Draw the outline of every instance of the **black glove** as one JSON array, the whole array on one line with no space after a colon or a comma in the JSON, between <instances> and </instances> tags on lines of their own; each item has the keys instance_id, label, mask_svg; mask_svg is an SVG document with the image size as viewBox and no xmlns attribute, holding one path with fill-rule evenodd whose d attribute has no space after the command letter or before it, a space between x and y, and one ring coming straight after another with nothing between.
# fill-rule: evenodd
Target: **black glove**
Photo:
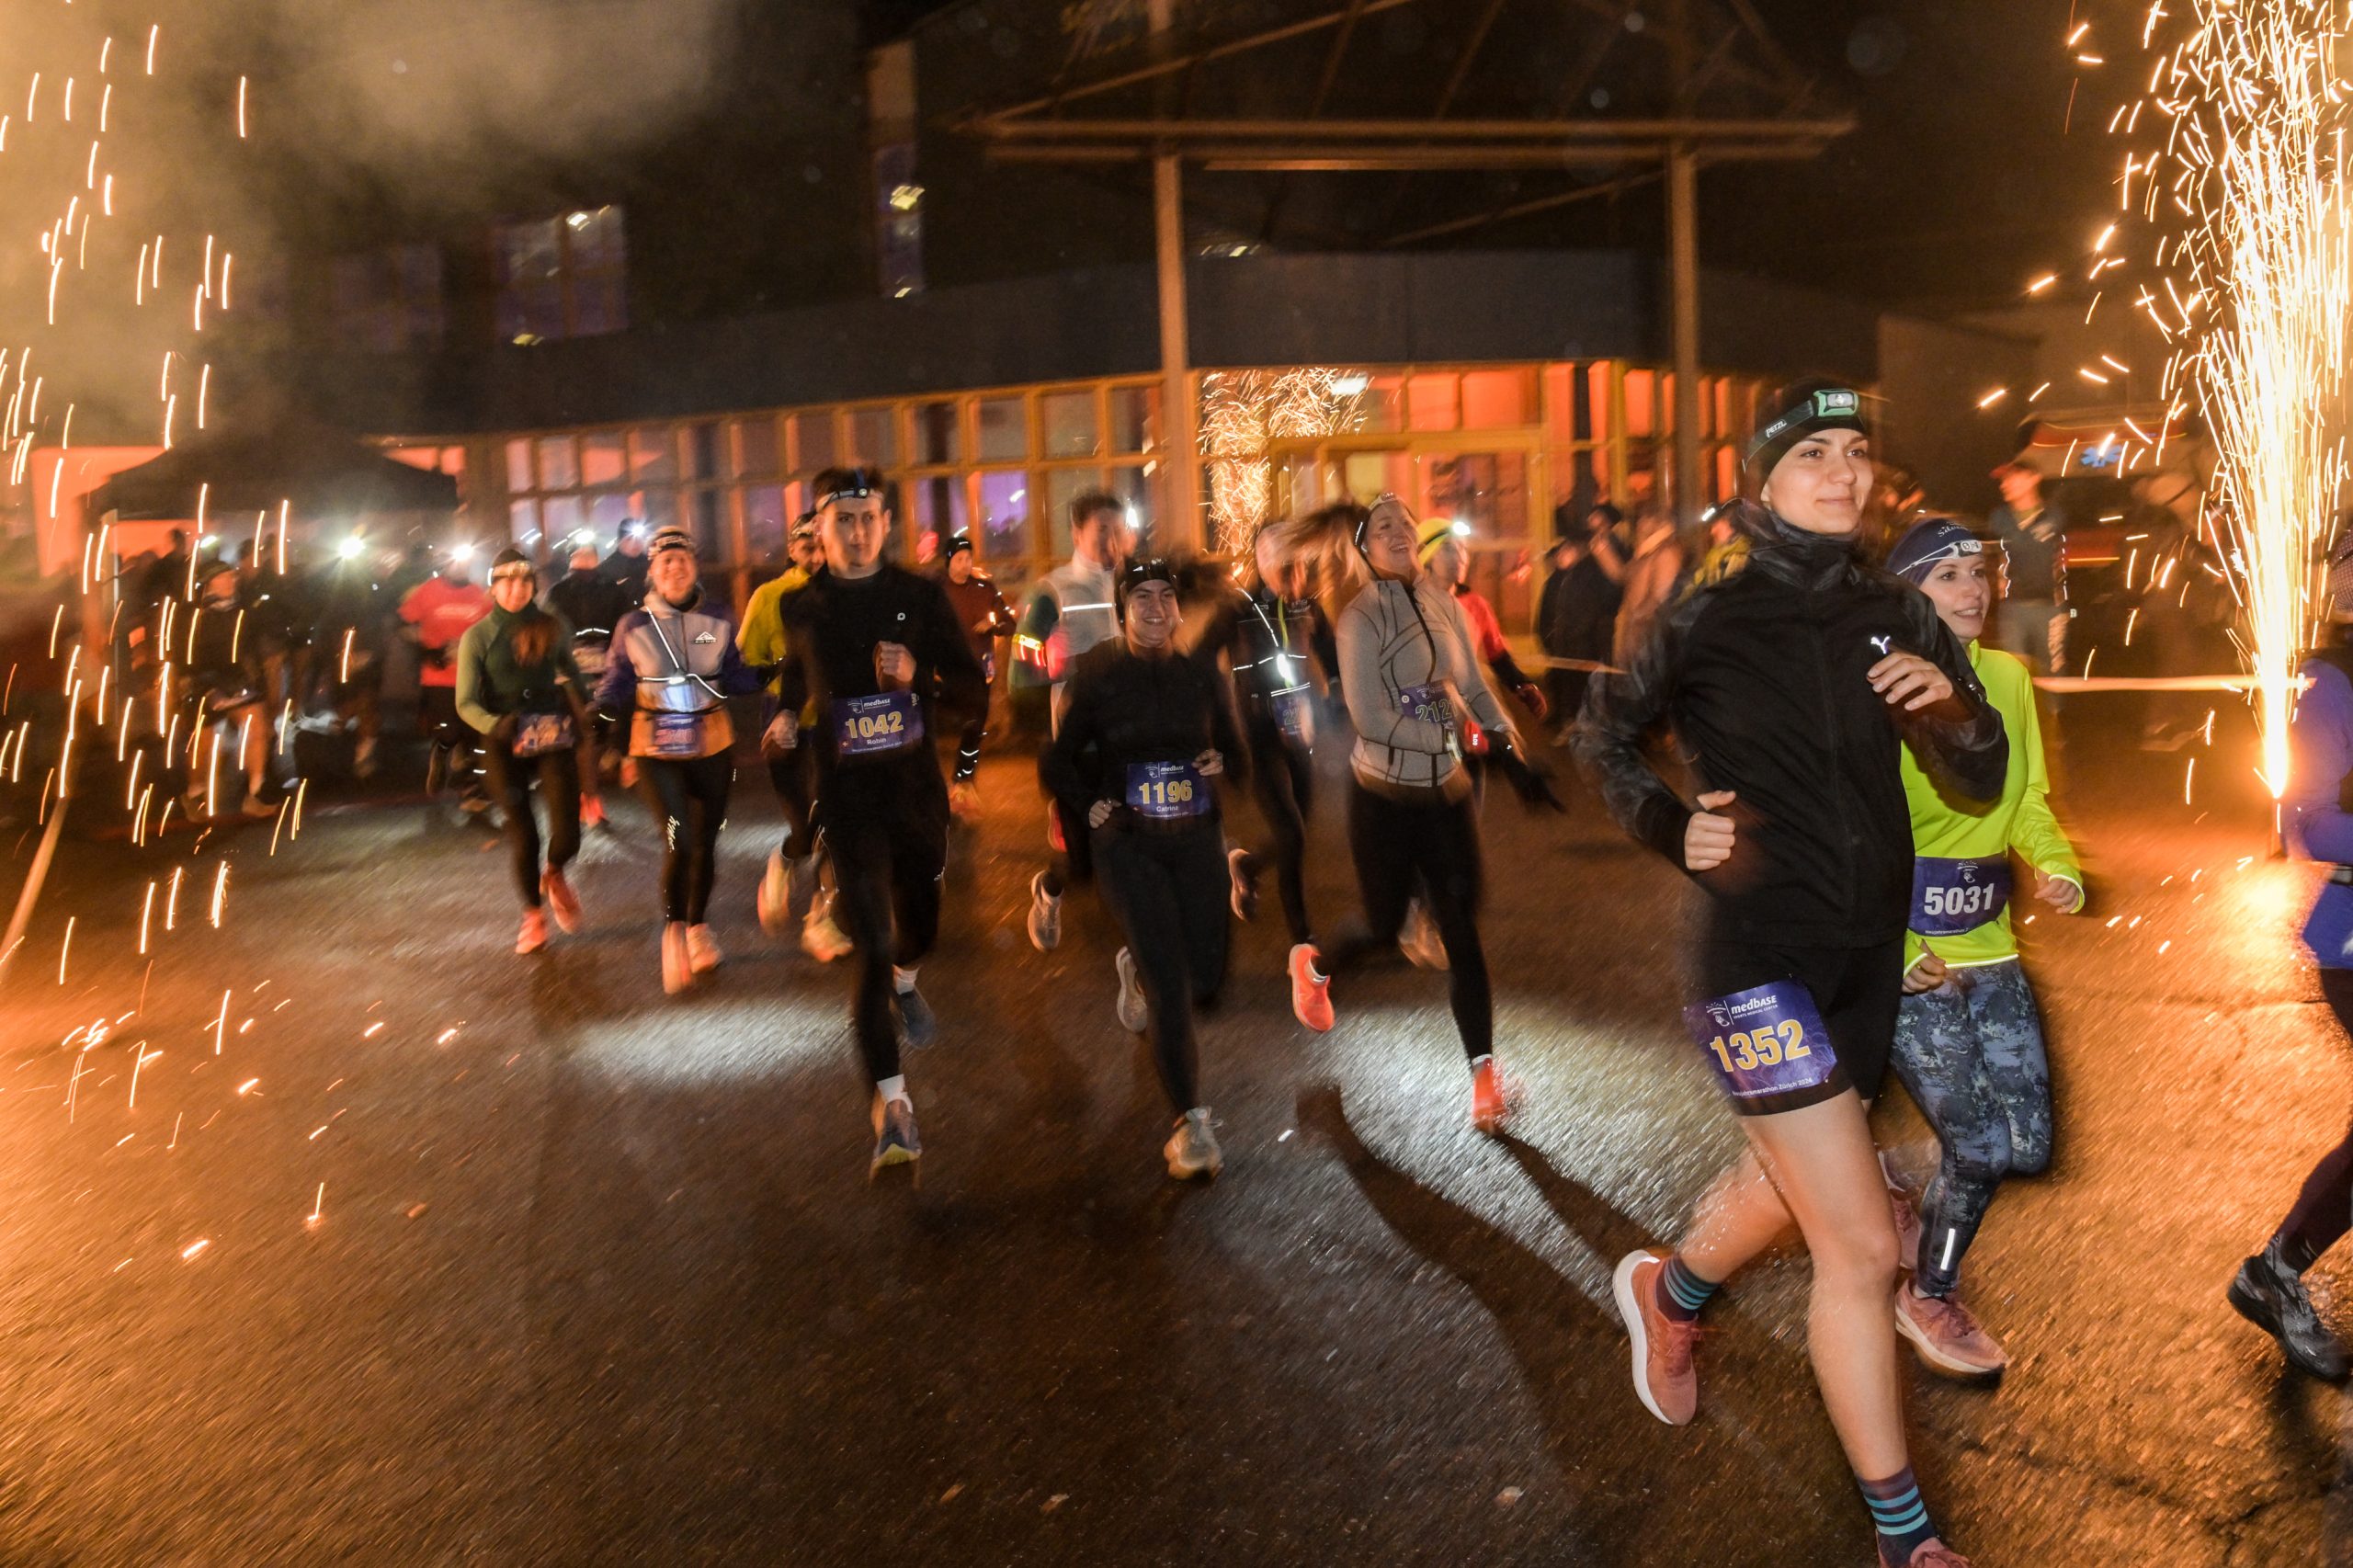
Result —
<instances>
[{"instance_id":1,"label":"black glove","mask_svg":"<svg viewBox=\"0 0 2353 1568\"><path fill-rule=\"evenodd\" d=\"M1565 805L1551 786L1549 771L1522 755L1516 747L1506 743L1494 747L1495 760L1523 803L1529 808L1545 807L1556 812L1565 812Z\"/></svg>"}]
</instances>

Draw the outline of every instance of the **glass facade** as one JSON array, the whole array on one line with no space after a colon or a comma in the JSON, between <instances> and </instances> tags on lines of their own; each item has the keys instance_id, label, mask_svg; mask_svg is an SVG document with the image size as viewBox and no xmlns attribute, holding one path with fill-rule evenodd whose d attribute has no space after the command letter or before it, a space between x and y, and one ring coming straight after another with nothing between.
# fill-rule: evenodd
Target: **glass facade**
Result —
<instances>
[{"instance_id":1,"label":"glass facade","mask_svg":"<svg viewBox=\"0 0 2353 1568\"><path fill-rule=\"evenodd\" d=\"M476 532L502 531L545 557L588 538L603 551L624 523L688 528L707 566L740 599L778 568L786 531L808 504L809 482L825 466L861 461L882 470L891 488L898 559L918 564L936 559L944 536L969 532L987 566L1010 593L1069 554L1068 502L1085 490L1105 489L1127 500L1141 529L1157 524L1160 407L1156 378L1113 378L887 401L737 413L719 417L506 435L478 455L476 478L502 478L502 494L467 495ZM1625 507L1671 499L1673 378L1652 366L1607 361L1285 369L1199 374L1207 549L1237 550L1258 522L1341 498L1398 493L1426 516L1450 513L1471 528L1474 580L1516 630L1532 614L1529 562L1565 520L1607 499ZM1731 495L1762 378L1709 375L1701 391L1703 504Z\"/></svg>"}]
</instances>

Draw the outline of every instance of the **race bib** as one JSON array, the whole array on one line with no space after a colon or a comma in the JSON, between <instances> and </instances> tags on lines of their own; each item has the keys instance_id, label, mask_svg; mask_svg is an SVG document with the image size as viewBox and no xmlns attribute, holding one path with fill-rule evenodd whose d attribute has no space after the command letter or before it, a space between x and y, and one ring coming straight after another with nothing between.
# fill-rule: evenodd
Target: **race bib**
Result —
<instances>
[{"instance_id":1,"label":"race bib","mask_svg":"<svg viewBox=\"0 0 2353 1568\"><path fill-rule=\"evenodd\" d=\"M704 716L700 714L659 712L648 713L650 755L659 757L682 758L701 756L705 749Z\"/></svg>"},{"instance_id":2,"label":"race bib","mask_svg":"<svg viewBox=\"0 0 2353 1568\"><path fill-rule=\"evenodd\" d=\"M1191 764L1183 762L1132 763L1127 767L1125 803L1147 818L1165 821L1181 820L1205 814L1215 801L1207 781Z\"/></svg>"},{"instance_id":3,"label":"race bib","mask_svg":"<svg viewBox=\"0 0 2353 1568\"><path fill-rule=\"evenodd\" d=\"M832 703L837 754L844 758L867 756L898 752L921 741L924 734L921 709L912 692L893 691L861 697L837 699Z\"/></svg>"},{"instance_id":4,"label":"race bib","mask_svg":"<svg viewBox=\"0 0 2353 1568\"><path fill-rule=\"evenodd\" d=\"M1975 860L1916 857L1909 929L1926 937L1952 937L1965 934L1996 918L2007 906L2012 889L2012 870L2006 856Z\"/></svg>"},{"instance_id":5,"label":"race bib","mask_svg":"<svg viewBox=\"0 0 2353 1568\"><path fill-rule=\"evenodd\" d=\"M518 757L529 757L572 749L575 743L573 715L567 713L524 715L518 721L513 745L513 755Z\"/></svg>"},{"instance_id":6,"label":"race bib","mask_svg":"<svg viewBox=\"0 0 2353 1568\"><path fill-rule=\"evenodd\" d=\"M1452 709L1443 685L1423 685L1403 688L1399 694L1401 710L1405 717L1429 723L1449 724Z\"/></svg>"},{"instance_id":7,"label":"race bib","mask_svg":"<svg viewBox=\"0 0 2353 1568\"><path fill-rule=\"evenodd\" d=\"M1309 706L1310 693L1303 687L1276 693L1272 699L1273 712L1281 733L1295 745L1311 746L1313 743L1313 720Z\"/></svg>"},{"instance_id":8,"label":"race bib","mask_svg":"<svg viewBox=\"0 0 2353 1568\"><path fill-rule=\"evenodd\" d=\"M1834 1050L1813 999L1803 985L1782 980L1685 1008L1687 1027L1735 1100L1772 1096L1821 1086L1837 1067Z\"/></svg>"}]
</instances>

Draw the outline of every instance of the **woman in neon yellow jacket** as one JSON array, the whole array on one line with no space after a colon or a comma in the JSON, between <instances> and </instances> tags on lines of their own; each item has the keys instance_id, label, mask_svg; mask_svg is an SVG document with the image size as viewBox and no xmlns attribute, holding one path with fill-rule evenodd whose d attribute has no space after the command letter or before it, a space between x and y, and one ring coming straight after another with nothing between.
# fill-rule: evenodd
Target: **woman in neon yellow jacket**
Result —
<instances>
[{"instance_id":1,"label":"woman in neon yellow jacket","mask_svg":"<svg viewBox=\"0 0 2353 1568\"><path fill-rule=\"evenodd\" d=\"M1994 559L1976 537L1950 520L1931 517L1910 528L1892 551L1887 568L1924 589L1949 631L1967 645L1972 665L2011 739L2007 774L1999 801L1984 805L1942 790L1908 748L1901 762L1916 856L1904 985L1892 1065L1937 1132L1943 1151L1904 1263L1914 1276L1897 1290L1896 1324L1932 1368L1962 1377L1995 1377L2006 1364L2001 1347L1955 1299L1959 1266L2000 1182L2009 1175L2036 1175L2047 1167L2052 1147L2050 1078L2038 1007L2020 962L2011 926L2014 857L2032 875L2032 895L2059 913L2075 913L2084 903L2083 876L2074 848L2053 814L2029 668L2014 655L1979 645L1995 595Z\"/></svg>"}]
</instances>

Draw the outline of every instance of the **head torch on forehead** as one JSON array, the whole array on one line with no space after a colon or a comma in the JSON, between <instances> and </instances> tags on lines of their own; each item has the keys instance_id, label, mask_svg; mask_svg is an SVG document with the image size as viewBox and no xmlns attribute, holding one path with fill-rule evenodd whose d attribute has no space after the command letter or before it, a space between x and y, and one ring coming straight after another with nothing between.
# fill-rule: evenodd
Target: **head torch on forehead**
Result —
<instances>
[{"instance_id":1,"label":"head torch on forehead","mask_svg":"<svg viewBox=\"0 0 2353 1568\"><path fill-rule=\"evenodd\" d=\"M1768 448L1791 431L1807 425L1830 421L1859 421L1861 417L1861 394L1847 388L1815 391L1799 403L1786 410L1757 434L1751 446L1752 455Z\"/></svg>"},{"instance_id":2,"label":"head torch on forehead","mask_svg":"<svg viewBox=\"0 0 2353 1568\"><path fill-rule=\"evenodd\" d=\"M528 579L536 577L535 568L529 562L515 562L495 566L490 574L493 583L519 578Z\"/></svg>"},{"instance_id":3,"label":"head torch on forehead","mask_svg":"<svg viewBox=\"0 0 2353 1568\"><path fill-rule=\"evenodd\" d=\"M827 506L844 500L859 500L876 496L881 493L862 478L827 491L816 497L813 510L821 511Z\"/></svg>"}]
</instances>

